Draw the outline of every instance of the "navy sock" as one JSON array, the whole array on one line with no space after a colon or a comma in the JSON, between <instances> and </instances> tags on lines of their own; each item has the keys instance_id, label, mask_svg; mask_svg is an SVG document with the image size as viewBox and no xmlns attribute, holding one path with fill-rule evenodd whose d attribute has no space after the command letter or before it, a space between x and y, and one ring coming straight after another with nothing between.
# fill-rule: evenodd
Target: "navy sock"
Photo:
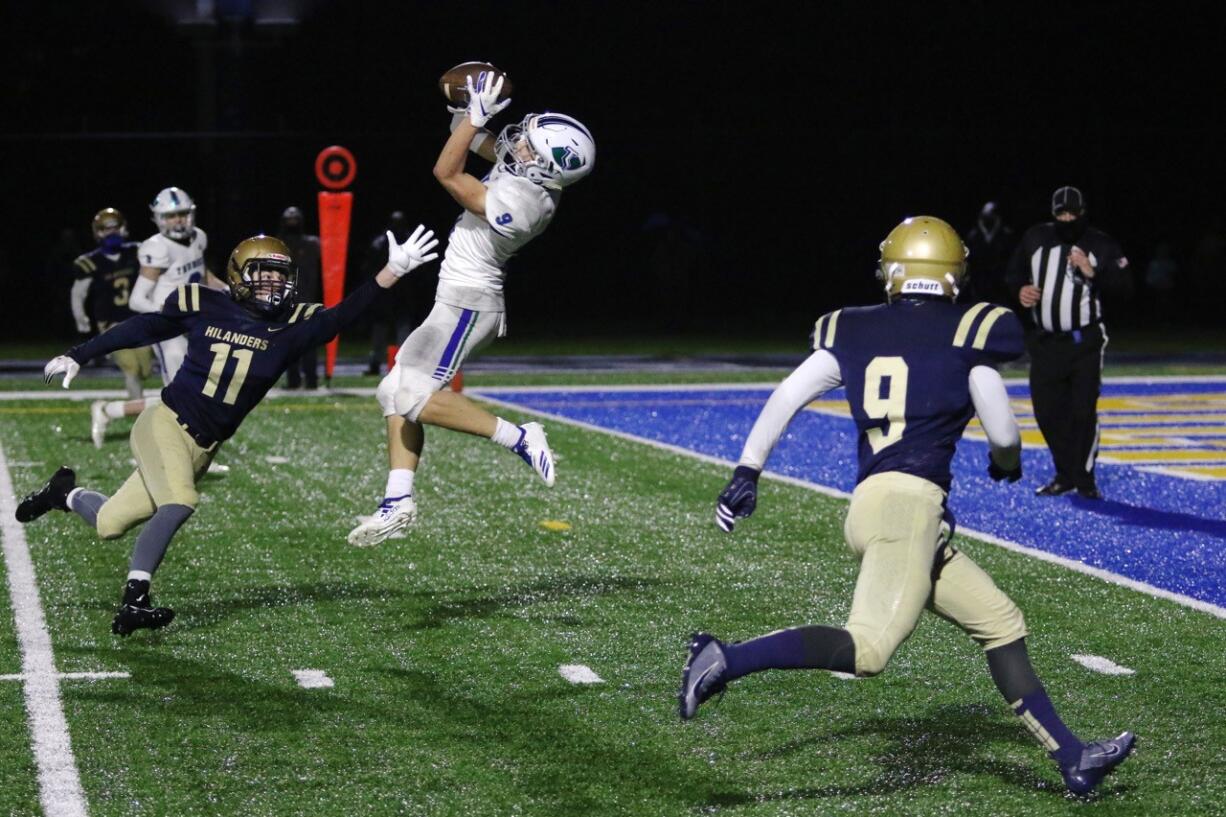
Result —
<instances>
[{"instance_id":1,"label":"navy sock","mask_svg":"<svg viewBox=\"0 0 1226 817\"><path fill-rule=\"evenodd\" d=\"M1075 763L1080 759L1083 745L1077 736L1062 722L1045 690L1040 686L1037 690L1012 703L1012 708L1031 732L1048 750L1050 756L1063 766Z\"/></svg>"},{"instance_id":2,"label":"navy sock","mask_svg":"<svg viewBox=\"0 0 1226 817\"><path fill-rule=\"evenodd\" d=\"M726 678L730 680L767 669L828 669L850 673L854 672L854 644L847 630L823 626L806 626L781 630L741 643L725 645L724 650L728 668Z\"/></svg>"}]
</instances>

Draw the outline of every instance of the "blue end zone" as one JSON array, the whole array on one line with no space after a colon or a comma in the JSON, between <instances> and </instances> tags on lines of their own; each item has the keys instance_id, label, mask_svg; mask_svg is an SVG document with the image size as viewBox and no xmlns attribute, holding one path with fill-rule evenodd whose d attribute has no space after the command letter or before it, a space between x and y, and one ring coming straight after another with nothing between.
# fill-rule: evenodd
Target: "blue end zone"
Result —
<instances>
[{"instance_id":1,"label":"blue end zone","mask_svg":"<svg viewBox=\"0 0 1226 817\"><path fill-rule=\"evenodd\" d=\"M1023 454L1025 477L1019 484L993 483L986 476L987 443L964 438L953 463L954 484L949 503L960 525L1209 603L1226 607L1226 482L1194 480L1142 471L1130 465L1098 464L1098 483L1107 499L1097 502L1065 497L1055 499L1034 497L1034 489L1052 477L1052 465L1046 450L1026 449ZM739 457L745 438L771 391L759 388L701 390L619 390L497 391L497 400L732 461ZM769 471L849 492L853 489L856 470L855 428L850 418L803 410L796 416L768 462ZM1192 383L1104 383L1103 397L1190 394L1224 391L1224 382ZM1010 395L1027 397L1025 385L1010 385ZM758 511L771 511L769 486ZM712 502L719 487L712 485Z\"/></svg>"}]
</instances>

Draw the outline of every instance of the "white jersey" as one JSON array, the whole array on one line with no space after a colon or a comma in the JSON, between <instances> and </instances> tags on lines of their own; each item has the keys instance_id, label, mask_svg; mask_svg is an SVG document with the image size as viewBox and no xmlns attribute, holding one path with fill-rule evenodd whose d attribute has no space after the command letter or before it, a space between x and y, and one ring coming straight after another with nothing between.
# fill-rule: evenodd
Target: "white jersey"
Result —
<instances>
[{"instance_id":1,"label":"white jersey","mask_svg":"<svg viewBox=\"0 0 1226 817\"><path fill-rule=\"evenodd\" d=\"M453 227L439 273L440 286L475 288L501 295L505 273L503 268L509 259L528 242L544 231L554 216L561 192L547 189L526 179L512 175L496 164L486 183L485 218L465 210Z\"/></svg>"},{"instance_id":2,"label":"white jersey","mask_svg":"<svg viewBox=\"0 0 1226 817\"><path fill-rule=\"evenodd\" d=\"M203 282L205 275L204 251L207 247L207 234L201 229L195 228L191 240L184 244L158 233L142 242L138 250L139 263L143 267L160 268L164 270L157 280L152 297L153 301L160 305L182 284Z\"/></svg>"}]
</instances>

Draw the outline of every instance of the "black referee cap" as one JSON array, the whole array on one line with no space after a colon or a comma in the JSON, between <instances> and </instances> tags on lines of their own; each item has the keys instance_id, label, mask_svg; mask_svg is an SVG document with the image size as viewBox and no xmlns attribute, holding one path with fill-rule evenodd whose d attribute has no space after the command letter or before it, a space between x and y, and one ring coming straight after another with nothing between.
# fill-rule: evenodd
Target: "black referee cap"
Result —
<instances>
[{"instance_id":1,"label":"black referee cap","mask_svg":"<svg viewBox=\"0 0 1226 817\"><path fill-rule=\"evenodd\" d=\"M1065 212L1079 216L1083 215L1085 208L1085 202L1083 194L1078 188L1070 186L1062 186L1053 193L1051 204L1051 210L1053 217Z\"/></svg>"}]
</instances>

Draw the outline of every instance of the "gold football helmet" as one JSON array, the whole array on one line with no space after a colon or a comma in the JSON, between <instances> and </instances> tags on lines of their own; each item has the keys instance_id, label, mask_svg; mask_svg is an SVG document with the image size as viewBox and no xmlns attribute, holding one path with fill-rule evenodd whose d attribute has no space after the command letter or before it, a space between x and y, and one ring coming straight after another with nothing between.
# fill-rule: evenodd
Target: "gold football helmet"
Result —
<instances>
[{"instance_id":1,"label":"gold football helmet","mask_svg":"<svg viewBox=\"0 0 1226 817\"><path fill-rule=\"evenodd\" d=\"M235 300L264 315L274 319L285 314L293 303L296 290L297 270L288 247L278 238L260 234L240 242L232 252L226 265L227 277L232 296Z\"/></svg>"},{"instance_id":2,"label":"gold football helmet","mask_svg":"<svg viewBox=\"0 0 1226 817\"><path fill-rule=\"evenodd\" d=\"M92 233L96 242L101 243L105 235L116 233L122 238L127 237L128 233L125 216L115 208L107 207L97 212L92 219Z\"/></svg>"},{"instance_id":3,"label":"gold football helmet","mask_svg":"<svg viewBox=\"0 0 1226 817\"><path fill-rule=\"evenodd\" d=\"M914 216L906 219L892 230L880 246L880 257L877 276L884 286L887 298L891 301L903 294L932 295L955 298L965 273L968 251L956 231L944 220L930 216Z\"/></svg>"}]
</instances>

